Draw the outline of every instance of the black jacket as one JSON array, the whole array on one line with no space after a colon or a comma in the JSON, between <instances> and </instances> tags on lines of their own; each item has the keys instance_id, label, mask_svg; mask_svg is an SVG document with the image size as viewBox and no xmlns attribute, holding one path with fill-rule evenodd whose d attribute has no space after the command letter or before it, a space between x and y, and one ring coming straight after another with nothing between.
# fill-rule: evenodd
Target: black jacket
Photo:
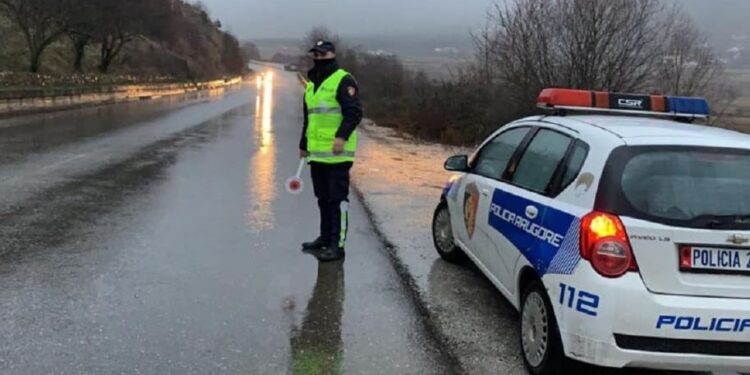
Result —
<instances>
[{"instance_id":1,"label":"black jacket","mask_svg":"<svg viewBox=\"0 0 750 375\"><path fill-rule=\"evenodd\" d=\"M338 89L336 98L342 110L343 120L335 136L347 140L361 122L363 115L363 110L359 95L359 88L357 82L351 75L347 75L342 81ZM338 64L334 60L317 65L308 72L308 78L314 85L316 90L320 87L323 82L339 69ZM307 107L303 98L304 123L302 134L299 146L300 150L307 150L307 139L306 134L308 123L308 114Z\"/></svg>"}]
</instances>

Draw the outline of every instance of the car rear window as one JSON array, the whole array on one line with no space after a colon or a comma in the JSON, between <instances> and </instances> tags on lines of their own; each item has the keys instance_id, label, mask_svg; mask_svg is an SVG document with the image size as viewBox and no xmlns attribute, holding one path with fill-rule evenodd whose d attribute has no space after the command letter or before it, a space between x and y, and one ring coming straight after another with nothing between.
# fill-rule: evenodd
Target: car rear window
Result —
<instances>
[{"instance_id":1,"label":"car rear window","mask_svg":"<svg viewBox=\"0 0 750 375\"><path fill-rule=\"evenodd\" d=\"M618 214L676 226L703 228L750 229L750 151L737 149L675 146L618 147L611 155L601 181L597 202L598 209Z\"/></svg>"}]
</instances>

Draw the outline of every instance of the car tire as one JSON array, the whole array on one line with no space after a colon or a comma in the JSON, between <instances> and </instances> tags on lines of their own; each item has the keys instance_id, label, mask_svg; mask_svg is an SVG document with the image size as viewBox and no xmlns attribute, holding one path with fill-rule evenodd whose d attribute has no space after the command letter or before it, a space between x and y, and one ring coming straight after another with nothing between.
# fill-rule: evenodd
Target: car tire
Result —
<instances>
[{"instance_id":1,"label":"car tire","mask_svg":"<svg viewBox=\"0 0 750 375\"><path fill-rule=\"evenodd\" d=\"M565 374L573 362L565 357L562 342L552 306L546 291L541 281L535 280L525 288L521 304L520 335L521 353L526 367L530 374L539 375Z\"/></svg>"},{"instance_id":2,"label":"car tire","mask_svg":"<svg viewBox=\"0 0 750 375\"><path fill-rule=\"evenodd\" d=\"M460 263L466 259L465 254L455 243L452 231L450 213L446 202L442 201L437 207L433 215L432 228L433 242L436 249L441 258L452 263Z\"/></svg>"}]
</instances>

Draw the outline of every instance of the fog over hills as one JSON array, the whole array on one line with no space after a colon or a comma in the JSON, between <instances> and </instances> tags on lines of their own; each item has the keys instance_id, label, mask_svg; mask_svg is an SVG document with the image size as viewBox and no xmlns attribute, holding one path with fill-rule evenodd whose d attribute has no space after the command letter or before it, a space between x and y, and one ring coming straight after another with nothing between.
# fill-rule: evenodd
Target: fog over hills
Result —
<instances>
[{"instance_id":1,"label":"fog over hills","mask_svg":"<svg viewBox=\"0 0 750 375\"><path fill-rule=\"evenodd\" d=\"M201 0L215 18L219 19L241 38L245 39L262 38L288 38L297 37L315 25L324 24L344 35L406 35L415 33L434 32L442 33L466 30L483 20L485 13L494 0L405 0L345 0L320 0L312 1L290 0Z\"/></svg>"},{"instance_id":2,"label":"fog over hills","mask_svg":"<svg viewBox=\"0 0 750 375\"><path fill-rule=\"evenodd\" d=\"M405 2L400 0L348 0L344 2L333 0L302 1L296 0L201 0L213 17L221 20L226 27L244 40L253 40L266 45L296 46L295 40L301 39L305 32L316 25L325 25L342 36L352 45L362 45L370 49L387 51L406 56L416 56L428 54L441 47L455 47L465 54L472 49L470 31L479 28L485 20L486 12L496 0L413 0ZM746 19L750 14L750 0L663 0L667 5L676 4L682 7L710 37L711 43L719 52L738 45L732 36L750 35L750 22Z\"/></svg>"},{"instance_id":3,"label":"fog over hills","mask_svg":"<svg viewBox=\"0 0 750 375\"><path fill-rule=\"evenodd\" d=\"M711 38L712 44L719 49L723 49L731 46L732 42L731 40L732 36L750 35L750 23L748 19L750 16L750 0L676 0L696 22Z\"/></svg>"}]
</instances>

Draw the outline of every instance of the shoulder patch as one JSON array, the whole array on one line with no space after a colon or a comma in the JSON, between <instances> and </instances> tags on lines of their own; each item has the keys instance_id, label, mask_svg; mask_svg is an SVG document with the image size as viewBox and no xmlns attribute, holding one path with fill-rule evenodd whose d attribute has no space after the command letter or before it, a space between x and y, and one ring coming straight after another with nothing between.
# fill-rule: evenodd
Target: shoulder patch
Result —
<instances>
[{"instance_id":1,"label":"shoulder patch","mask_svg":"<svg viewBox=\"0 0 750 375\"><path fill-rule=\"evenodd\" d=\"M347 91L349 95L349 96L354 97L357 93L357 89L353 86L349 86L347 87Z\"/></svg>"}]
</instances>

